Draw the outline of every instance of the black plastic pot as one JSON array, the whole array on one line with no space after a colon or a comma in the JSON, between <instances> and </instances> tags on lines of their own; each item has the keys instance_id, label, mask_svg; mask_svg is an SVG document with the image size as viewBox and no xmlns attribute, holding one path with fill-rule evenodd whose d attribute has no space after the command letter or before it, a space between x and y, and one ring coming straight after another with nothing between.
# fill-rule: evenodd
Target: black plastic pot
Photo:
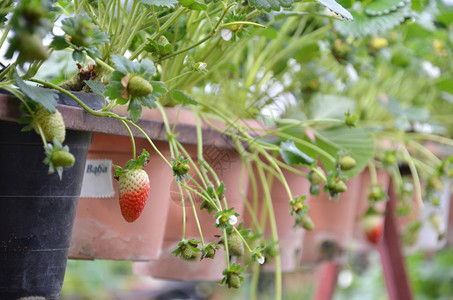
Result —
<instances>
[{"instance_id":1,"label":"black plastic pot","mask_svg":"<svg viewBox=\"0 0 453 300\"><path fill-rule=\"evenodd\" d=\"M43 297L47 299L58 299L60 295L64 277L74 221L81 187L88 148L91 143L91 132L84 132L67 130L64 145L68 145L76 160L75 166L64 170L61 182L57 174L48 175L48 167L43 163L44 151L41 139L35 132L21 132L22 125L12 122L0 121L0 299L16 299L21 297L36 296Z\"/></svg>"}]
</instances>

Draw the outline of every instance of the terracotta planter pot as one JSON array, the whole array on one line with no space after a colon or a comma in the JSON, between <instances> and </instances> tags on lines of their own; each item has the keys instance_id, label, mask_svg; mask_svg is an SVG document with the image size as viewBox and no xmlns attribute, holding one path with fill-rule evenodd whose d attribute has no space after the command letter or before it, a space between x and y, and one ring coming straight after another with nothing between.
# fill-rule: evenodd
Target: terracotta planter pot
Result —
<instances>
[{"instance_id":1,"label":"terracotta planter pot","mask_svg":"<svg viewBox=\"0 0 453 300\"><path fill-rule=\"evenodd\" d=\"M319 196L311 196L310 201L310 210L309 215L312 219L316 228L312 231L306 232L304 240L302 256L301 260L303 264L308 264L315 263L326 257L325 253L320 249L324 242L332 242L341 248L345 248L352 239L356 218L356 213L361 186L361 178L359 176L347 181L348 192L340 194L339 200L329 199L327 193L322 191Z\"/></svg>"},{"instance_id":2,"label":"terracotta planter pot","mask_svg":"<svg viewBox=\"0 0 453 300\"><path fill-rule=\"evenodd\" d=\"M162 254L158 259L147 263L134 263L134 270L136 274L165 279L180 280L197 280L218 281L223 277L222 272L226 266L223 248L216 253L215 259L205 259L201 261L188 262L170 253L177 247L177 243L182 240L183 208L177 184L173 181L169 190L169 212L165 227L165 234ZM241 161L238 153L234 149L220 148L214 146L204 145L204 157L217 174L226 187L226 197L230 208L234 207L236 212L242 215L243 209L243 203L239 187L242 186L246 188L248 184L248 178L241 179ZM202 197L195 196L193 198L205 243L219 240L215 236L221 235L221 231L215 227L214 211L211 215L205 210L198 209L202 202ZM186 239L194 238L199 240L199 232L192 207L187 196L184 201L186 216ZM190 125L196 124L194 117L190 111L181 110L178 119L178 124L184 123ZM183 145L194 161L196 161L197 149L196 145ZM176 108L168 110L169 123L176 115ZM190 175L197 179L196 173L191 169ZM240 216L237 221L240 222L242 217ZM154 113L150 111L146 113Z\"/></svg>"},{"instance_id":3,"label":"terracotta planter pot","mask_svg":"<svg viewBox=\"0 0 453 300\"><path fill-rule=\"evenodd\" d=\"M136 139L136 145L137 153L141 153L141 149L146 149L150 154L150 161L145 168L150 178L150 191L146 205L139 219L133 223L129 223L124 220L120 211L117 180L113 179L113 194L97 195L95 199L92 194L84 195L80 199L69 256L70 258L87 259L104 259L141 261L159 258L163 240L164 228L168 210L168 193L171 183L174 179L171 169L155 152L145 139ZM85 172L89 172L104 164L105 170L108 174L100 175L113 177L113 168L107 169L105 165L106 161L124 167L125 163L132 158L131 142L129 137L111 135L94 132L93 141L88 153L88 163ZM170 160L167 143L155 141L156 147Z\"/></svg>"},{"instance_id":4,"label":"terracotta planter pot","mask_svg":"<svg viewBox=\"0 0 453 300\"><path fill-rule=\"evenodd\" d=\"M278 180L274 179L271 186L271 195L274 212L276 220L280 248L281 266L282 272L293 272L298 265L300 259L305 231L299 227L294 228L295 220L294 216L290 216L290 207L288 195L282 183ZM287 183L294 197L305 195L309 196L310 182L305 178L286 170L281 169L284 175ZM259 205L253 209L259 218L262 209L263 193L261 184L257 180L258 196ZM273 262L264 263L263 270L271 272L276 270ZM265 225L264 232L265 238L268 239L271 237L271 229L268 220ZM252 224L251 215L246 213L245 216L245 226L249 228ZM253 199L253 193L250 186L248 196L249 200ZM307 199L305 203L308 203L308 197Z\"/></svg>"}]
</instances>

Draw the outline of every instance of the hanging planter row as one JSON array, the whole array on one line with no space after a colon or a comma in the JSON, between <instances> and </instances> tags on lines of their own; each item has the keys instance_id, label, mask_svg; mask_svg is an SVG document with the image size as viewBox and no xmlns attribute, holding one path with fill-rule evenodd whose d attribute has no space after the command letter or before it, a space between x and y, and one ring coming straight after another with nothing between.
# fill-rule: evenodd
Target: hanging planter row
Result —
<instances>
[{"instance_id":1,"label":"hanging planter row","mask_svg":"<svg viewBox=\"0 0 453 300\"><path fill-rule=\"evenodd\" d=\"M134 268L137 274L160 278L184 280L221 280L226 264L222 246L213 260L185 261L172 254L184 234L186 240L199 237L199 227L203 228L204 243L217 243L222 231L215 227L215 218L199 208L203 198L193 198L194 207L185 196L183 203L174 176L158 155L151 155L145 170L150 178L149 198L140 218L134 223L125 222L120 212L117 180L112 179L113 165L124 165L130 158L130 140L125 129L111 119L101 120L91 116L81 109L70 105L59 105L68 129L66 142L79 163L64 174L62 183L56 174L48 176L46 168L42 166L42 145L34 132L21 133L21 126L15 122L21 115L14 96L0 95L2 146L2 163L10 170L35 170L31 172L2 172L2 199L2 204L9 207L1 219L6 230L1 231L3 260L18 264L8 264L11 269L1 275L6 283L0 290L7 297L19 297L36 293L52 299L58 297L61 287L67 258L132 260L137 262ZM291 272L301 264L312 264L324 259L334 259L356 239L363 239L360 216L367 210L372 182L381 186L383 193L387 190L390 176L383 172L371 175L367 170L347 182L347 191L340 194L339 201L330 200L326 192L321 192L319 196L310 196L310 181L302 175L283 170L285 185L276 179L257 186L257 196L253 192L252 180L259 176L256 170L245 176L243 172L244 160L227 137L204 125L203 129L204 159L211 165L227 188L225 193L229 207L239 214L238 222L244 221L244 228L259 222L264 239L273 239L272 224L267 218L269 207L265 205L266 185L269 190L278 239L277 247L281 260L277 266L269 260L262 270ZM195 120L191 112L170 108L167 115L171 124L177 123L174 132L194 162L198 154ZM162 155L172 159L161 114L146 110L138 123L153 140ZM291 206L285 190L287 186L296 198L305 195L304 204L310 206L309 215L316 226L311 232L294 226L294 218L289 215ZM145 138L136 132L135 145L137 149L144 149L153 154L153 149ZM27 212L34 216L26 218L27 222L19 221L19 225L11 226L12 218ZM373 243L379 242L383 224L379 224L372 238ZM24 155L20 149L24 145L28 152L32 146L39 152L35 155ZM60 103L72 104L64 95L60 95ZM52 244L45 244L41 239L52 237ZM196 179L198 174L192 170L187 174ZM89 97L89 105L96 106L97 102ZM378 208L385 212L385 201ZM246 205L245 200L258 199ZM43 201L31 201L37 197ZM49 269L49 260L54 267ZM40 180L51 180L47 184ZM24 269L16 268L23 264Z\"/></svg>"}]
</instances>

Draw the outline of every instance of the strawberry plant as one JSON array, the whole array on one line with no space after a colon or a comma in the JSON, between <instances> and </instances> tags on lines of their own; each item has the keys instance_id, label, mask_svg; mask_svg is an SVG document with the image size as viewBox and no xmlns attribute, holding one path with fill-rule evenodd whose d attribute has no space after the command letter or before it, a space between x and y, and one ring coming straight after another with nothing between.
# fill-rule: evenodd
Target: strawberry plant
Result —
<instances>
[{"instance_id":1,"label":"strawberry plant","mask_svg":"<svg viewBox=\"0 0 453 300\"><path fill-rule=\"evenodd\" d=\"M131 139L131 159L124 167L114 166L119 182L120 212L127 222L134 222L140 215L147 201L154 201L144 166L150 154L157 154L169 167L161 172L172 172L181 201L182 217L182 236L172 253L188 261L215 257L222 243L226 253L222 284L235 288L241 285L243 268L237 261L273 262L275 266L275 299L282 298L281 251L272 187L281 183L288 214L296 227L312 230L317 228L310 217L308 195L297 195L291 190L284 172L288 171L311 184L309 194L327 193L334 200L347 190L347 180L357 176L366 166L371 172L371 186L368 198L371 209L388 198L376 178L376 168L386 169L391 174L401 195L405 187L398 165L405 162L411 171L414 191L420 205L422 201L421 178L426 179L426 197L432 205L437 203L443 179L451 176L451 160L438 158L425 147L424 141L436 141L452 146L451 140L435 132L425 134L418 129L432 120L451 122L444 103L436 100L452 92L450 87L451 71L439 58L450 57L451 42L439 25L431 39L432 49L425 50L413 27L405 30L404 41L383 30L392 29L415 14L408 1L342 2L347 9L333 0L323 0L308 4L295 0L207 1L184 0L84 1L3 1L0 5L0 46L5 46L5 55L1 58L0 89L14 95L20 102L24 130L35 130L41 138L49 173L57 172L61 179L64 169L78 163L64 144L65 132L64 116L58 110L58 95L63 94L76 102L86 113L96 117L113 119L124 126ZM206 145L204 126L222 133L231 148L240 154L244 186L226 186L215 164L208 159L211 145ZM170 156L165 156L140 126L140 118L150 110L157 110L162 118L162 132L167 139ZM183 108L194 112L196 156L180 142L176 126ZM443 75L429 83L419 71L420 59L429 59L441 67ZM370 241L378 242L381 230L375 216L365 216L364 222ZM93 109L75 95L78 91L94 93L104 100L101 109ZM240 215L240 210L229 204L228 189L239 189L247 212ZM201 214L207 214L219 234L213 242L209 240L200 221ZM134 132L139 132L148 141L153 153L137 154ZM186 210L193 210L198 236L194 238L186 235ZM251 217L250 228L243 228L237 221L246 214ZM443 26L451 26L447 16L440 13L436 17ZM406 44L411 44L410 61L400 52ZM259 119L264 126L251 126L242 119ZM167 108L174 106L177 111L176 118L170 121ZM425 69L434 74L437 69L424 63ZM50 76L44 72L56 66L57 70ZM251 193L245 192L246 182L250 181ZM256 286L250 297L256 300Z\"/></svg>"}]
</instances>

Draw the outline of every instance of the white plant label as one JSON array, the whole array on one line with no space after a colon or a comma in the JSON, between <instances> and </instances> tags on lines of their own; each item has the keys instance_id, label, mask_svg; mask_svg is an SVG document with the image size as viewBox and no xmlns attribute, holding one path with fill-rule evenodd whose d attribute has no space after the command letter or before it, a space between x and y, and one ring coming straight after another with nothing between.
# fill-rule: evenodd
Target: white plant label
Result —
<instances>
[{"instance_id":1,"label":"white plant label","mask_svg":"<svg viewBox=\"0 0 453 300\"><path fill-rule=\"evenodd\" d=\"M87 159L85 169L82 185L81 193L81 197L86 198L109 198L114 196L115 194L113 187L112 178L112 161L108 159Z\"/></svg>"}]
</instances>

